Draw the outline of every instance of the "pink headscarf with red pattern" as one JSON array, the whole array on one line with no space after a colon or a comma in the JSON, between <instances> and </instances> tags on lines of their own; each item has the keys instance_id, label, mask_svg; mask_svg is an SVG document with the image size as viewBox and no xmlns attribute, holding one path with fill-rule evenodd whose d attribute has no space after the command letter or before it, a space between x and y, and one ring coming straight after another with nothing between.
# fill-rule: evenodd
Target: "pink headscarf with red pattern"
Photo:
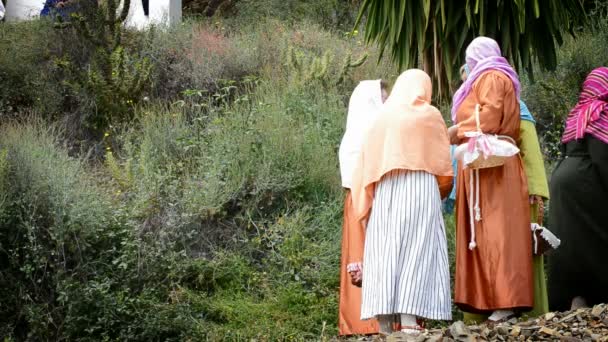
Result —
<instances>
[{"instance_id":1,"label":"pink headscarf with red pattern","mask_svg":"<svg viewBox=\"0 0 608 342\"><path fill-rule=\"evenodd\" d=\"M602 141L608 143L608 67L600 67L593 70L584 81L577 105L572 109L567 118L565 130L561 141L564 143L583 138L585 134L589 134Z\"/></svg>"}]
</instances>

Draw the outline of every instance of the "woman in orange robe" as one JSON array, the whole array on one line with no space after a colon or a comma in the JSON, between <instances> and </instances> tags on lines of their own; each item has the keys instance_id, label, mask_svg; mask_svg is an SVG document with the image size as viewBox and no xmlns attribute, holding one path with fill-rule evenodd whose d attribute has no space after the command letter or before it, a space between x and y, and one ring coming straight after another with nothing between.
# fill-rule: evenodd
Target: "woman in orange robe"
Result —
<instances>
[{"instance_id":1,"label":"woman in orange robe","mask_svg":"<svg viewBox=\"0 0 608 342\"><path fill-rule=\"evenodd\" d=\"M358 222L353 211L351 190L353 171L361 153L363 138L380 110L382 104L388 96L385 82L381 80L368 80L360 82L352 93L349 104L346 130L340 146L339 156L342 181L342 186L347 190L344 207L344 217L342 241L342 251L340 272L339 335L355 335L374 334L379 331L376 320L364 321L360 320L361 296L361 266L363 255L365 232L363 228Z\"/></svg>"},{"instance_id":2,"label":"woman in orange robe","mask_svg":"<svg viewBox=\"0 0 608 342\"><path fill-rule=\"evenodd\" d=\"M519 310L530 310L534 303L533 286L530 214L526 176L521 159L518 155L510 158L501 166L479 170L479 203L481 218L471 228L470 219L470 196L472 190L469 170L463 170L462 161L458 166L456 210L457 224L455 294L455 303L462 309L468 312L492 314L489 319L494 322L510 318ZM507 136L516 141L520 140L519 83L516 73L501 55L499 45L491 38L479 37L472 42L467 49L467 62L472 74L454 96L453 116L458 124L450 128L450 138L455 145L468 142L465 132L476 131L475 106L480 105L479 117L482 133Z\"/></svg>"}]
</instances>

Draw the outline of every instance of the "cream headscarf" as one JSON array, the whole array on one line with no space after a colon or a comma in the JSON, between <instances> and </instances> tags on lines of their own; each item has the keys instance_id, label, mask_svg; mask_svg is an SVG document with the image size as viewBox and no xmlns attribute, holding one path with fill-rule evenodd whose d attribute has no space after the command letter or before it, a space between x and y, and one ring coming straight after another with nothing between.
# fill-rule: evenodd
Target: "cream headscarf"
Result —
<instances>
[{"instance_id":1,"label":"cream headscarf","mask_svg":"<svg viewBox=\"0 0 608 342\"><path fill-rule=\"evenodd\" d=\"M432 85L430 77L423 70L411 69L400 75L380 113L365 137L360 158L353 177L353 203L358 220L366 222L373 200L375 185L388 172L397 169L425 171L436 176L443 196L447 196L451 190L453 173L447 127L438 109L431 105Z\"/></svg>"},{"instance_id":2,"label":"cream headscarf","mask_svg":"<svg viewBox=\"0 0 608 342\"><path fill-rule=\"evenodd\" d=\"M342 181L342 186L350 189L352 186L352 177L355 166L361 152L361 148L365 134L376 117L382 105L382 99L381 80L367 80L360 82L354 90L350 98L347 117L346 130L341 143L339 151L339 158Z\"/></svg>"}]
</instances>

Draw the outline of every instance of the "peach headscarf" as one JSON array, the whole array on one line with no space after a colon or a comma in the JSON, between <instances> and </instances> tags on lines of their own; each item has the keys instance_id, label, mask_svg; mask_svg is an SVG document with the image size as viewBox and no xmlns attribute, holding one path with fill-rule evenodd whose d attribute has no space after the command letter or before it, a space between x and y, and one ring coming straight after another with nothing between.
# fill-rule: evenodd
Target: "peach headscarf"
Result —
<instances>
[{"instance_id":1,"label":"peach headscarf","mask_svg":"<svg viewBox=\"0 0 608 342\"><path fill-rule=\"evenodd\" d=\"M451 191L453 173L447 127L438 109L430 104L432 93L431 79L424 71L417 69L409 69L399 76L382 110L368 132L363 144L362 152L353 176L353 203L357 217L363 224L367 220L373 201L375 185L386 174L394 169L422 170L437 176L443 198Z\"/></svg>"}]
</instances>

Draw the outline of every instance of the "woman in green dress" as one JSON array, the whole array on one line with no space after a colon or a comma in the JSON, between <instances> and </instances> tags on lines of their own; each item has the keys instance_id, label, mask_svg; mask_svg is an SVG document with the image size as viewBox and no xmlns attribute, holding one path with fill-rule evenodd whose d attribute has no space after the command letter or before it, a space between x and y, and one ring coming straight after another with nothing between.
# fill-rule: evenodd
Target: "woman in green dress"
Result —
<instances>
[{"instance_id":1,"label":"woman in green dress","mask_svg":"<svg viewBox=\"0 0 608 342\"><path fill-rule=\"evenodd\" d=\"M544 162L535 125L536 123L531 113L524 102L520 100L520 116L521 120L520 129L520 136L521 140L518 146L520 149L528 184L528 190L530 198L530 203L531 223L538 223L542 225L544 213L544 204L549 198L549 189ZM533 257L534 287L534 305L532 310L523 314L529 317L537 317L549 311L547 288L546 279L544 268L544 257L541 255ZM480 323L487 320L489 316L483 315L464 312L464 321L468 323ZM461 68L461 75L463 79L467 77L468 73L468 69L466 65Z\"/></svg>"},{"instance_id":2,"label":"woman in green dress","mask_svg":"<svg viewBox=\"0 0 608 342\"><path fill-rule=\"evenodd\" d=\"M552 310L566 310L608 302L608 273L604 263L608 258L608 210L606 210L606 198L608 198L608 68L602 67L594 70L588 75L583 85L578 104L572 110L568 116L562 140L562 159L558 164L552 175L551 184L552 199L549 214L551 228L562 240L560 247L549 258L549 290Z\"/></svg>"}]
</instances>

